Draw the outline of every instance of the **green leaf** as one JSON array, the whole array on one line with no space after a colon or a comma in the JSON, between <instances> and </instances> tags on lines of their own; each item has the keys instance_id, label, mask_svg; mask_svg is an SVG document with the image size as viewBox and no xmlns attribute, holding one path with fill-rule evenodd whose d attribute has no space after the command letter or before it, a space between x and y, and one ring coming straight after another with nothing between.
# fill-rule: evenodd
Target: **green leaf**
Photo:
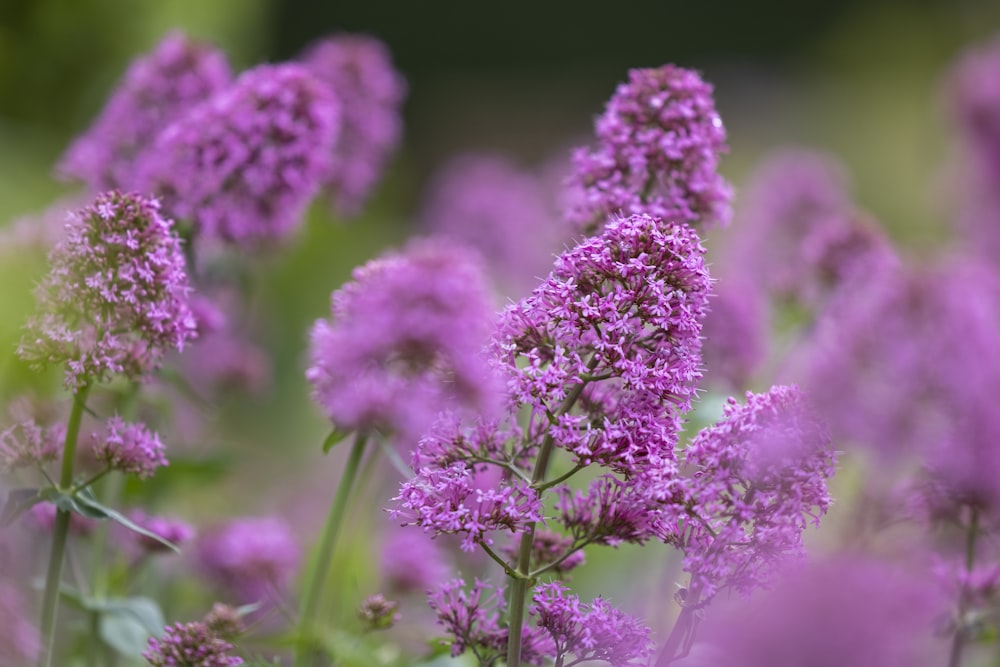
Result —
<instances>
[{"instance_id":1,"label":"green leaf","mask_svg":"<svg viewBox=\"0 0 1000 667\"><path fill-rule=\"evenodd\" d=\"M180 553L179 547L158 535L138 525L119 512L100 503L93 494L92 490L88 488L80 491L76 496L72 497L81 508L96 515L91 518L107 518L132 531L154 540L169 548L175 552Z\"/></svg>"},{"instance_id":2,"label":"green leaf","mask_svg":"<svg viewBox=\"0 0 1000 667\"><path fill-rule=\"evenodd\" d=\"M86 518L99 520L108 518L108 514L102 510L99 506L93 506L81 500L82 493L75 495L67 494L57 489L46 489L43 493L49 501L53 502L59 510L77 514Z\"/></svg>"},{"instance_id":3,"label":"green leaf","mask_svg":"<svg viewBox=\"0 0 1000 667\"><path fill-rule=\"evenodd\" d=\"M8 494L6 501L3 505L3 509L0 513L0 526L9 526L23 513L29 509L34 505L44 500L38 489L32 488L20 488L11 490Z\"/></svg>"},{"instance_id":4,"label":"green leaf","mask_svg":"<svg viewBox=\"0 0 1000 667\"><path fill-rule=\"evenodd\" d=\"M140 658L147 647L150 637L161 636L165 623L161 610L154 600L144 597L95 599L87 601L88 607L93 611L100 614L99 633L102 640L123 655Z\"/></svg>"},{"instance_id":5,"label":"green leaf","mask_svg":"<svg viewBox=\"0 0 1000 667\"><path fill-rule=\"evenodd\" d=\"M326 454L335 446L347 438L353 431L344 431L334 428L334 429L323 442L322 449L323 453Z\"/></svg>"}]
</instances>

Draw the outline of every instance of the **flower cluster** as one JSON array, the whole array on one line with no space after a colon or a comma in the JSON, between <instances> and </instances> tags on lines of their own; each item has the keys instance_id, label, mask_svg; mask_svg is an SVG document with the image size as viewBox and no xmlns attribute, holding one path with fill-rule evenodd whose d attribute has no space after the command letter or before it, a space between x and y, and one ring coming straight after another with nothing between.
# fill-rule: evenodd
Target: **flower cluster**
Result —
<instances>
[{"instance_id":1,"label":"flower cluster","mask_svg":"<svg viewBox=\"0 0 1000 667\"><path fill-rule=\"evenodd\" d=\"M714 105L711 87L696 72L670 65L658 68L630 70L628 82L620 84L596 124L597 146L592 149L578 149L573 156L573 170L568 182L566 218L586 235L598 232L612 214L647 214L657 218L696 225L703 228L728 222L730 187L717 172L719 155L726 150L724 127Z\"/></svg>"},{"instance_id":2,"label":"flower cluster","mask_svg":"<svg viewBox=\"0 0 1000 667\"><path fill-rule=\"evenodd\" d=\"M768 581L786 556L803 555L802 533L811 519L816 525L831 503L826 482L834 473L834 455L828 430L798 387L776 386L761 394L747 393L747 402L741 405L731 398L725 407L723 418L716 424L701 431L686 448L685 465L692 470L687 483L688 502L671 506L679 515L667 519L667 540L680 544L685 554L684 569L691 573L691 584L701 605L725 587L747 594Z\"/></svg>"},{"instance_id":3,"label":"flower cluster","mask_svg":"<svg viewBox=\"0 0 1000 667\"><path fill-rule=\"evenodd\" d=\"M125 422L120 416L114 416L106 421L104 433L93 433L91 437L91 447L96 460L111 469L145 478L151 477L158 467L168 465L164 452L164 447L157 434L152 432L143 424Z\"/></svg>"},{"instance_id":4,"label":"flower cluster","mask_svg":"<svg viewBox=\"0 0 1000 667\"><path fill-rule=\"evenodd\" d=\"M311 364L306 376L313 386L313 397L340 430L367 430L377 428L394 434L403 441L415 442L438 412L447 408L491 413L494 399L490 370L481 354L494 312L477 257L461 247L444 241L430 239L413 242L402 251L372 261L355 271L353 280L332 295L332 320L319 320L312 329L310 350Z\"/></svg>"},{"instance_id":5,"label":"flower cluster","mask_svg":"<svg viewBox=\"0 0 1000 667\"><path fill-rule=\"evenodd\" d=\"M390 628L400 619L400 614L397 613L398 603L387 599L381 594L375 594L364 600L358 611L358 615L368 630L378 630Z\"/></svg>"},{"instance_id":6,"label":"flower cluster","mask_svg":"<svg viewBox=\"0 0 1000 667\"><path fill-rule=\"evenodd\" d=\"M33 419L27 419L0 431L0 472L7 472L21 467L35 465L54 460L60 454L65 436L65 425L57 424L47 428L40 427Z\"/></svg>"},{"instance_id":7,"label":"flower cluster","mask_svg":"<svg viewBox=\"0 0 1000 667\"><path fill-rule=\"evenodd\" d=\"M330 166L331 153L340 128L340 105L329 91L301 64L261 65L243 73L231 86L200 103L162 131L140 167L142 189L159 194L170 214L193 224L197 233L204 237L250 246L282 239L301 222L306 205L317 191Z\"/></svg>"},{"instance_id":8,"label":"flower cluster","mask_svg":"<svg viewBox=\"0 0 1000 667\"><path fill-rule=\"evenodd\" d=\"M615 667L645 664L653 650L649 629L637 619L609 605L605 600L598 598L588 605L582 604L577 596L569 594L568 589L558 581L536 586L529 611L536 618L538 627L550 633L553 642L556 664L562 664L566 654L573 654L576 658L572 663L588 661L603 661Z\"/></svg>"},{"instance_id":9,"label":"flower cluster","mask_svg":"<svg viewBox=\"0 0 1000 667\"><path fill-rule=\"evenodd\" d=\"M18 350L21 357L36 365L65 363L65 386L74 391L119 373L135 380L158 366L166 349L181 349L186 341L194 336L195 324L187 302L189 290L183 255L171 221L160 216L158 203L137 195L112 192L98 196L92 205L73 214L64 238L50 253L51 272L37 290L40 314L33 318Z\"/></svg>"},{"instance_id":10,"label":"flower cluster","mask_svg":"<svg viewBox=\"0 0 1000 667\"><path fill-rule=\"evenodd\" d=\"M232 667L244 664L244 659L231 654L234 646L218 636L203 622L179 623L165 628L162 638L153 637L149 639L148 648L142 655L152 667Z\"/></svg>"},{"instance_id":11,"label":"flower cluster","mask_svg":"<svg viewBox=\"0 0 1000 667\"><path fill-rule=\"evenodd\" d=\"M191 108L229 85L232 74L224 55L213 47L190 40L182 33L176 31L167 35L153 52L133 62L101 113L89 129L72 144L57 166L59 174L84 181L94 192L116 189L128 190L137 189L136 168L148 154L154 139L160 131Z\"/></svg>"},{"instance_id":12,"label":"flower cluster","mask_svg":"<svg viewBox=\"0 0 1000 667\"><path fill-rule=\"evenodd\" d=\"M402 131L400 108L407 91L405 80L393 67L388 49L380 40L364 35L340 34L325 39L310 47L301 59L303 63L342 103L341 131L334 148L334 158L323 180L323 186L336 210L345 215L357 215L379 178L387 160L398 145Z\"/></svg>"}]
</instances>

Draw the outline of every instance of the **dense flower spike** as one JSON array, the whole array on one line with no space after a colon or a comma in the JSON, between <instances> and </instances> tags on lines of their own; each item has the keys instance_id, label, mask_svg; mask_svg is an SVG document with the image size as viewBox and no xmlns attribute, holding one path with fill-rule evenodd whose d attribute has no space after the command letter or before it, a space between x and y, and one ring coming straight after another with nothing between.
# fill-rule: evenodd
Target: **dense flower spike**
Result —
<instances>
[{"instance_id":1,"label":"dense flower spike","mask_svg":"<svg viewBox=\"0 0 1000 667\"><path fill-rule=\"evenodd\" d=\"M739 667L799 667L803 665L818 667L910 667L943 663L945 658L930 651L925 643L932 633L940 602L924 577L916 578L887 563L867 560L842 558L834 561L812 565L791 575L772 593L754 605L713 618L708 628L708 641L720 649L717 663Z\"/></svg>"},{"instance_id":2,"label":"dense flower spike","mask_svg":"<svg viewBox=\"0 0 1000 667\"><path fill-rule=\"evenodd\" d=\"M669 65L654 69L634 69L629 72L629 81L618 86L604 113L596 122L597 146L592 149L578 149L573 156L573 170L568 180L566 218L584 234L597 233L611 214L645 214L665 220L687 223L703 228L728 223L731 187L717 172L718 156L727 150L725 130L715 107L711 87L693 71Z\"/></svg>"},{"instance_id":3,"label":"dense flower spike","mask_svg":"<svg viewBox=\"0 0 1000 667\"><path fill-rule=\"evenodd\" d=\"M46 428L41 427L31 418L0 431L0 473L7 472L22 467L40 464L54 460L60 454L65 436L65 425L59 424Z\"/></svg>"},{"instance_id":4,"label":"dense flower spike","mask_svg":"<svg viewBox=\"0 0 1000 667\"><path fill-rule=\"evenodd\" d=\"M20 356L33 364L66 363L65 385L74 392L87 383L102 381L119 372L134 380L157 367L167 349L181 349L186 341L194 336L195 322L187 303L189 289L183 255L171 221L160 216L158 203L137 195L113 192L98 196L93 205L74 213L63 240L50 252L51 272L38 288L39 314L28 323L28 331L19 348Z\"/></svg>"},{"instance_id":5,"label":"dense flower spike","mask_svg":"<svg viewBox=\"0 0 1000 667\"><path fill-rule=\"evenodd\" d=\"M505 606L502 589L477 579L469 591L465 591L465 582L459 578L445 584L429 595L429 605L437 616L439 624L445 628L451 639L451 655L456 657L471 649L478 657L481 664L490 664L491 660L506 654L508 639L508 628L501 626L500 618ZM547 633L525 626L523 630L521 660L526 665L542 665L546 659L554 653L552 642Z\"/></svg>"},{"instance_id":6,"label":"dense flower spike","mask_svg":"<svg viewBox=\"0 0 1000 667\"><path fill-rule=\"evenodd\" d=\"M272 602L274 594L282 590L289 584L301 558L301 549L286 524L275 517L237 519L202 535L198 550L198 558L201 568L211 579L236 596L241 603Z\"/></svg>"},{"instance_id":7,"label":"dense flower spike","mask_svg":"<svg viewBox=\"0 0 1000 667\"><path fill-rule=\"evenodd\" d=\"M501 319L495 352L508 376L514 402L531 406L538 415L561 415L553 422L540 418L533 428L544 428L557 445L574 453L580 465L597 462L627 475L637 472L648 463L673 458L681 412L689 408L701 371L701 330L709 288L709 276L704 263L704 251L694 231L686 225L674 225L640 215L610 221L601 235L592 237L560 256L550 276L527 298L507 308ZM572 414L559 407L580 397L586 415Z\"/></svg>"},{"instance_id":8,"label":"dense flower spike","mask_svg":"<svg viewBox=\"0 0 1000 667\"><path fill-rule=\"evenodd\" d=\"M145 425L126 422L117 415L107 420L104 433L93 433L91 437L91 447L96 460L111 469L135 475L141 478L150 478L158 467L168 465L164 452L164 447L157 434L150 431Z\"/></svg>"},{"instance_id":9,"label":"dense flower spike","mask_svg":"<svg viewBox=\"0 0 1000 667\"><path fill-rule=\"evenodd\" d=\"M588 605L582 604L577 596L569 594L568 589L558 581L540 585L535 589L529 611L536 618L538 626L550 634L553 640L556 664L563 664L566 654L572 654L576 659L569 664L588 661L603 661L615 667L624 667L632 665L645 665L653 650L649 629L637 619L609 605L605 600L598 598Z\"/></svg>"},{"instance_id":10,"label":"dense flower spike","mask_svg":"<svg viewBox=\"0 0 1000 667\"><path fill-rule=\"evenodd\" d=\"M462 247L440 240L419 240L410 243L402 252L386 255L354 271L354 279L332 295L333 320L319 320L311 330L310 365L306 376L313 386L313 397L339 429L383 429L413 444L438 412L447 408L492 413L495 396L490 370L480 351L487 341L494 312L478 259Z\"/></svg>"},{"instance_id":11,"label":"dense flower spike","mask_svg":"<svg viewBox=\"0 0 1000 667\"><path fill-rule=\"evenodd\" d=\"M542 505L539 494L522 481L502 485L498 488L481 489L476 487L474 470L463 463L457 463L445 469L425 468L420 470L416 477L402 485L399 496L393 499L399 504L390 511L392 519L401 518L408 524L420 526L427 532L463 534L462 550L473 551L476 543L493 544L488 532L507 529L513 533L522 532L527 525L541 520Z\"/></svg>"},{"instance_id":12,"label":"dense flower spike","mask_svg":"<svg viewBox=\"0 0 1000 667\"><path fill-rule=\"evenodd\" d=\"M405 80L393 66L388 48L376 38L357 34L338 34L325 39L311 46L302 57L302 62L340 101L342 108L342 128L334 149L334 158L323 180L323 185L335 209L343 215L357 215L380 177L388 159L398 145L402 132L401 106L407 91Z\"/></svg>"},{"instance_id":13,"label":"dense flower spike","mask_svg":"<svg viewBox=\"0 0 1000 667\"><path fill-rule=\"evenodd\" d=\"M521 169L506 157L488 154L468 154L453 158L436 174L429 187L421 217L424 226L432 232L453 238L474 247L482 253L498 283L509 293L520 296L529 292L549 270L563 232L553 224L554 217L541 178Z\"/></svg>"},{"instance_id":14,"label":"dense flower spike","mask_svg":"<svg viewBox=\"0 0 1000 667\"><path fill-rule=\"evenodd\" d=\"M148 648L142 655L152 667L232 667L244 664L244 660L237 656L232 655L233 645L218 636L202 621L183 624L179 623L165 628L162 638L153 637L149 639Z\"/></svg>"},{"instance_id":15,"label":"dense flower spike","mask_svg":"<svg viewBox=\"0 0 1000 667\"><path fill-rule=\"evenodd\" d=\"M56 168L61 175L83 181L95 192L116 189L128 190L139 189L136 180L136 167L151 149L152 142L160 131L195 105L226 87L231 81L231 72L224 55L213 47L190 40L183 33L175 31L167 35L153 52L134 61L101 113L87 132L75 140Z\"/></svg>"},{"instance_id":16,"label":"dense flower spike","mask_svg":"<svg viewBox=\"0 0 1000 667\"><path fill-rule=\"evenodd\" d=\"M200 236L251 247L285 238L301 222L306 205L318 190L322 178L329 168L331 152L340 128L340 107L333 95L300 64L261 65L242 74L231 86L198 105L161 132L140 169L143 188L162 197L165 209L173 216L192 223Z\"/></svg>"},{"instance_id":17,"label":"dense flower spike","mask_svg":"<svg viewBox=\"0 0 1000 667\"><path fill-rule=\"evenodd\" d=\"M746 594L767 583L786 556L804 555L802 534L810 520L816 525L831 503L826 482L834 473L834 456L828 431L797 387L776 386L761 394L747 393L747 402L741 405L731 398L724 410L724 417L715 425L702 430L686 448L686 464L693 472L688 483L690 502L667 508L680 512L675 525L668 527L667 541L678 543L685 552L684 569L691 573L691 585L699 603L705 603L725 587Z\"/></svg>"}]
</instances>

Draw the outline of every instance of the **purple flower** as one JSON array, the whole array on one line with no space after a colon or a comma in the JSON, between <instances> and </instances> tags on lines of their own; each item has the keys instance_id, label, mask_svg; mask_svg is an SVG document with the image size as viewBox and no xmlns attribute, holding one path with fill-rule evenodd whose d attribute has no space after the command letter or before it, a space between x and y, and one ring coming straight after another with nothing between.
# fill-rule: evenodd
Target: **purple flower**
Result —
<instances>
[{"instance_id":1,"label":"purple flower","mask_svg":"<svg viewBox=\"0 0 1000 667\"><path fill-rule=\"evenodd\" d=\"M322 178L329 168L330 155L340 127L340 109L335 97L300 64L262 65L243 73L232 85L199 104L162 131L140 168L143 188L162 197L165 209L178 218L191 222L202 237L222 240L246 247L284 239L299 223L306 206L318 189Z\"/></svg>"},{"instance_id":2,"label":"purple flower","mask_svg":"<svg viewBox=\"0 0 1000 667\"><path fill-rule=\"evenodd\" d=\"M627 475L673 457L682 412L688 409L701 375L701 325L706 309L709 279L700 242L691 227L666 224L654 218L638 215L610 221L603 232L560 256L551 274L530 296L508 307L503 314L494 346L499 365L506 372L513 403L531 406L537 417L530 436L540 442L545 430L558 446L574 453L580 466L596 462ZM579 400L582 414L565 410L564 401L571 406ZM544 415L557 415L554 423Z\"/></svg>"},{"instance_id":3,"label":"purple flower","mask_svg":"<svg viewBox=\"0 0 1000 667\"><path fill-rule=\"evenodd\" d=\"M148 531L173 544L179 546L191 541L195 536L195 528L183 520L159 516L148 516L143 510L136 510L130 513L130 519L135 523ZM129 531L129 538L143 550L148 553L169 553L170 551L163 543L141 534Z\"/></svg>"},{"instance_id":4,"label":"purple flower","mask_svg":"<svg viewBox=\"0 0 1000 667\"><path fill-rule=\"evenodd\" d=\"M703 348L706 384L731 389L741 389L747 386L766 356L768 328L767 306L763 295L755 282L746 278L734 279L721 279L713 285L712 297L709 302L709 311L705 319Z\"/></svg>"},{"instance_id":5,"label":"purple flower","mask_svg":"<svg viewBox=\"0 0 1000 667\"><path fill-rule=\"evenodd\" d=\"M92 206L76 212L67 227L65 237L50 253L51 272L38 288L39 314L30 321L18 351L21 357L37 366L52 363L66 363L65 384L71 391L120 373L134 380L158 367L166 349L181 349L186 341L194 336L195 322L187 303L189 289L183 255L171 221L161 218L157 202L136 195L113 192L98 196Z\"/></svg>"},{"instance_id":6,"label":"purple flower","mask_svg":"<svg viewBox=\"0 0 1000 667\"><path fill-rule=\"evenodd\" d=\"M265 602L273 600L274 596L289 584L301 560L301 549L286 524L277 518L240 518L202 534L198 550L198 559L203 572L212 580L235 595L242 603Z\"/></svg>"},{"instance_id":7,"label":"purple flower","mask_svg":"<svg viewBox=\"0 0 1000 667\"><path fill-rule=\"evenodd\" d=\"M433 177L421 217L424 226L433 232L468 244L481 252L497 281L507 291L518 296L530 291L549 270L562 233L554 222L555 218L540 178L519 168L506 157L487 154L468 154L453 158Z\"/></svg>"},{"instance_id":8,"label":"purple flower","mask_svg":"<svg viewBox=\"0 0 1000 667\"><path fill-rule=\"evenodd\" d=\"M505 529L517 534L524 531L528 525L541 520L542 505L539 494L522 481L501 484L498 488L476 488L474 470L463 463L457 463L445 469L422 468L416 477L404 483L398 496L392 499L399 504L389 512L392 519L403 518L407 525L420 526L427 532L465 535L461 546L464 551L474 551L476 543L493 544L488 532Z\"/></svg>"},{"instance_id":9,"label":"purple flower","mask_svg":"<svg viewBox=\"0 0 1000 667\"><path fill-rule=\"evenodd\" d=\"M405 79L393 68L388 48L378 39L366 35L339 34L327 38L311 46L302 57L303 64L325 85L340 102L342 107L342 128L334 149L334 158L323 180L324 188L336 210L345 215L357 215L380 177L387 161L399 143L402 132L400 108L407 91Z\"/></svg>"},{"instance_id":10,"label":"purple flower","mask_svg":"<svg viewBox=\"0 0 1000 667\"><path fill-rule=\"evenodd\" d=\"M566 216L569 222L586 234L597 233L612 214L645 214L671 222L686 223L704 228L729 222L730 185L717 173L718 156L726 151L725 130L715 107L711 87L693 71L665 64L660 68L630 70L628 83L620 84L596 124L597 146L593 149L578 149L573 156L573 171L567 182L568 187Z\"/></svg>"},{"instance_id":11,"label":"purple flower","mask_svg":"<svg viewBox=\"0 0 1000 667\"><path fill-rule=\"evenodd\" d=\"M28 419L0 431L0 472L8 472L21 467L41 464L56 459L61 452L65 435L65 425L57 424L47 428L40 427L33 419Z\"/></svg>"},{"instance_id":12,"label":"purple flower","mask_svg":"<svg viewBox=\"0 0 1000 667\"><path fill-rule=\"evenodd\" d=\"M637 476L627 481L620 480L611 475L603 475L592 482L586 492L572 490L567 487L559 487L556 491L558 498L555 504L555 510L560 522L580 544L593 543L617 547L624 542L642 544L659 535L659 507L663 498L657 498L657 493L652 492L645 477Z\"/></svg>"},{"instance_id":13,"label":"purple flower","mask_svg":"<svg viewBox=\"0 0 1000 667\"><path fill-rule=\"evenodd\" d=\"M689 502L672 504L667 510L680 513L668 522L667 541L677 544L685 551L684 569L691 573L692 586L699 604L707 603L717 592L730 587L746 595L768 582L785 557L805 554L801 535L810 521L816 525L831 503L826 481L834 474L834 455L827 430L797 387L774 386L764 394L747 393L747 402L742 405L730 398L722 419L715 425L702 430L687 447L685 465L693 471L688 484Z\"/></svg>"},{"instance_id":14,"label":"purple flower","mask_svg":"<svg viewBox=\"0 0 1000 667\"><path fill-rule=\"evenodd\" d=\"M538 626L550 634L555 647L554 652L556 664L562 664L566 654L572 654L576 658L571 664L587 661L603 661L615 667L622 667L630 665L644 665L654 651L649 629L637 619L611 606L601 598L596 598L590 605L582 604L577 596L569 594L568 589L560 581L537 585L533 595L529 613L536 617Z\"/></svg>"},{"instance_id":15,"label":"purple flower","mask_svg":"<svg viewBox=\"0 0 1000 667\"><path fill-rule=\"evenodd\" d=\"M6 581L0 581L0 664L13 666L31 664L38 657L41 647L41 640L37 628L27 620L31 613L26 600L19 589Z\"/></svg>"},{"instance_id":16,"label":"purple flower","mask_svg":"<svg viewBox=\"0 0 1000 667\"><path fill-rule=\"evenodd\" d=\"M465 582L459 578L445 584L429 595L428 603L438 617L438 623L445 628L451 639L451 655L456 658L467 650L472 650L483 664L490 664L491 659L506 656L508 640L508 628L500 626L500 618L505 606L502 589L477 579L469 591L465 591ZM526 625L522 630L522 663L541 666L555 651L548 634Z\"/></svg>"},{"instance_id":17,"label":"purple flower","mask_svg":"<svg viewBox=\"0 0 1000 667\"><path fill-rule=\"evenodd\" d=\"M812 565L787 577L775 591L760 600L744 601L739 609L714 616L707 629L707 639L721 650L720 663L737 667L799 667L806 664L815 667L910 667L944 662L944 657L928 651L927 641L933 634L935 612L939 609L939 602L924 577L911 577L897 566L870 560L842 558Z\"/></svg>"},{"instance_id":18,"label":"purple flower","mask_svg":"<svg viewBox=\"0 0 1000 667\"><path fill-rule=\"evenodd\" d=\"M442 409L494 412L495 384L482 352L495 313L476 257L461 247L439 240L419 240L410 243L404 250L372 261L354 272L354 279L332 295L333 320L318 320L311 333L311 365L305 376L313 386L313 397L339 429L385 429L404 442L415 442Z\"/></svg>"},{"instance_id":19,"label":"purple flower","mask_svg":"<svg viewBox=\"0 0 1000 667\"><path fill-rule=\"evenodd\" d=\"M388 530L383 539L380 562L380 571L384 589L393 594L404 594L414 592L424 592L437 586L447 579L449 569L445 562L444 555L437 542L424 532L394 527Z\"/></svg>"},{"instance_id":20,"label":"purple flower","mask_svg":"<svg viewBox=\"0 0 1000 667\"><path fill-rule=\"evenodd\" d=\"M165 127L198 103L230 84L231 72L224 55L210 46L191 41L181 32L175 31L168 34L153 52L134 61L101 113L88 130L72 144L57 166L57 171L64 176L81 180L96 192L115 189L131 190L139 189L136 179L136 166L149 153L154 137Z\"/></svg>"},{"instance_id":21,"label":"purple flower","mask_svg":"<svg viewBox=\"0 0 1000 667\"><path fill-rule=\"evenodd\" d=\"M949 90L954 115L958 121L963 140L972 160L978 178L985 184L991 184L994 188L1000 181L1000 84L997 76L1000 71L1000 38L994 38L991 42L980 45L965 52L954 67L950 77Z\"/></svg>"},{"instance_id":22,"label":"purple flower","mask_svg":"<svg viewBox=\"0 0 1000 667\"><path fill-rule=\"evenodd\" d=\"M203 622L182 623L165 627L162 638L150 637L148 647L143 656L152 667L231 667L244 664L244 659L230 654L234 646L218 636Z\"/></svg>"},{"instance_id":23,"label":"purple flower","mask_svg":"<svg viewBox=\"0 0 1000 667\"><path fill-rule=\"evenodd\" d=\"M157 434L152 432L143 424L126 422L117 415L107 420L104 433L93 433L91 437L91 447L96 460L111 469L130 474L134 474L143 479L151 477L158 467L169 465L164 455L164 447Z\"/></svg>"}]
</instances>

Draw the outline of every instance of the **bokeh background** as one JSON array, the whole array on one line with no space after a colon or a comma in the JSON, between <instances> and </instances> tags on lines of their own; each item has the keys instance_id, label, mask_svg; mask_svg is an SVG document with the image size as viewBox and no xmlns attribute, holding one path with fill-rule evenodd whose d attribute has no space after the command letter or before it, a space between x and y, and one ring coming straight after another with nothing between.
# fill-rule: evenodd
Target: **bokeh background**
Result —
<instances>
[{"instance_id":1,"label":"bokeh background","mask_svg":"<svg viewBox=\"0 0 1000 667\"><path fill-rule=\"evenodd\" d=\"M793 0L682 2L511 2L483 4L458 1L320 3L309 0L0 0L0 226L41 210L74 188L51 177L52 165L71 139L89 125L133 56L151 49L171 27L220 45L236 68L293 57L308 43L334 31L365 32L385 40L409 84L403 145L363 217L349 222L333 220L321 204L311 209L305 231L288 246L261 259L253 279L260 313L265 313L258 335L272 355L273 384L261 397L234 396L222 409L229 427L217 458L192 456L205 465L174 466L155 482L179 496L175 483L190 493L179 505L192 519L234 512L299 511L303 487L319 489L313 525L321 520L336 480L336 454L321 468L317 448L329 426L310 402L303 374L308 326L328 313L329 293L349 277L351 268L409 237L427 179L454 153L484 150L505 152L529 167L556 160L589 139L592 121L628 68L670 62L700 70L716 87L718 107L729 132L730 150L722 170L737 186L759 158L773 148L794 143L819 148L840 157L849 168L857 201L880 221L897 241L919 253L950 233L945 184L955 140L941 87L948 66L963 48L1000 34L1000 4L992 0L859 0L809 3ZM0 253L0 403L27 387L43 393L58 391L58 376L33 375L14 355L22 324L33 307L31 288L45 270L43 258ZM613 586L636 586L633 570L600 566L605 554L594 554L596 576L580 578L584 596ZM344 558L366 559L362 551Z\"/></svg>"}]
</instances>

